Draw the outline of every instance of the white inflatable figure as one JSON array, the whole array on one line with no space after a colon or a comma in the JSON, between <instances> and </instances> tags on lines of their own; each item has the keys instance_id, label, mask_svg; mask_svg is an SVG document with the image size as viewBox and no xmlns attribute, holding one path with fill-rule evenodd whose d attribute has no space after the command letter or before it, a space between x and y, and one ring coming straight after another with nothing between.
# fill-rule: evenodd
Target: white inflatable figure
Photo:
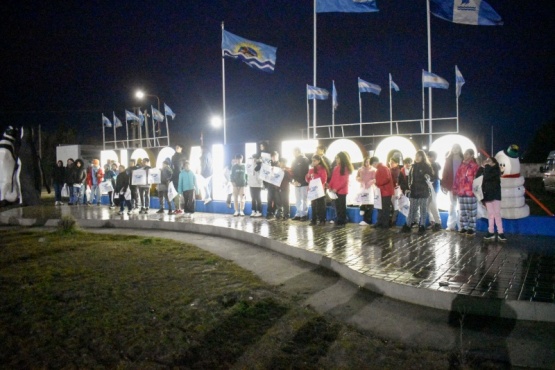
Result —
<instances>
[{"instance_id":1,"label":"white inflatable figure","mask_svg":"<svg viewBox=\"0 0 555 370\"><path fill-rule=\"evenodd\" d=\"M18 155L21 144L22 129L16 127L8 126L8 127L0 139L0 206L17 202L21 202L21 195L19 179L19 174L21 167L21 162Z\"/></svg>"},{"instance_id":2,"label":"white inflatable figure","mask_svg":"<svg viewBox=\"0 0 555 370\"><path fill-rule=\"evenodd\" d=\"M501 217L507 219L518 219L528 217L530 213L529 207L525 202L525 196L524 177L520 175L519 148L517 145L513 144L506 150L498 152L495 157L500 166L501 172L501 191L502 195L501 206Z\"/></svg>"}]
</instances>

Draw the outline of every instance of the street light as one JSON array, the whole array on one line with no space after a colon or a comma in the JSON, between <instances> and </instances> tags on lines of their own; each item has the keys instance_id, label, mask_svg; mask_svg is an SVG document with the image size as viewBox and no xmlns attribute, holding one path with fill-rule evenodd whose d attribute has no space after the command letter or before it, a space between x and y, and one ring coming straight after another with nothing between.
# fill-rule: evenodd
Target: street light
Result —
<instances>
[{"instance_id":1,"label":"street light","mask_svg":"<svg viewBox=\"0 0 555 370\"><path fill-rule=\"evenodd\" d=\"M141 100L145 97L147 96L154 97L157 99L158 107L158 111L160 111L160 101L159 97L155 95L149 94L144 93L142 90L138 90L135 95L135 97Z\"/></svg>"},{"instance_id":2,"label":"street light","mask_svg":"<svg viewBox=\"0 0 555 370\"><path fill-rule=\"evenodd\" d=\"M220 128L222 124L222 119L218 116L213 116L211 119L211 125L215 128Z\"/></svg>"}]
</instances>

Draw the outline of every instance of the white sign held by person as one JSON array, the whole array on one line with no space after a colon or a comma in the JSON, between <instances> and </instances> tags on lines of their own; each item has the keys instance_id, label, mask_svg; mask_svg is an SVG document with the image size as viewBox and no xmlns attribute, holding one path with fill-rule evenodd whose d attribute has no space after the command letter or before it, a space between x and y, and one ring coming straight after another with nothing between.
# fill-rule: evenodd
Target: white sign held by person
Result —
<instances>
[{"instance_id":1,"label":"white sign held by person","mask_svg":"<svg viewBox=\"0 0 555 370\"><path fill-rule=\"evenodd\" d=\"M267 182L271 184L279 187L284 177L284 171L278 167L274 167L265 163L261 165L260 175L260 179Z\"/></svg>"},{"instance_id":2,"label":"white sign held by person","mask_svg":"<svg viewBox=\"0 0 555 370\"><path fill-rule=\"evenodd\" d=\"M131 185L147 185L147 174L145 170L141 169L137 169L132 172L132 178Z\"/></svg>"},{"instance_id":3,"label":"white sign held by person","mask_svg":"<svg viewBox=\"0 0 555 370\"><path fill-rule=\"evenodd\" d=\"M150 168L148 172L148 184L160 184L161 182L161 173L160 169L156 168Z\"/></svg>"}]
</instances>

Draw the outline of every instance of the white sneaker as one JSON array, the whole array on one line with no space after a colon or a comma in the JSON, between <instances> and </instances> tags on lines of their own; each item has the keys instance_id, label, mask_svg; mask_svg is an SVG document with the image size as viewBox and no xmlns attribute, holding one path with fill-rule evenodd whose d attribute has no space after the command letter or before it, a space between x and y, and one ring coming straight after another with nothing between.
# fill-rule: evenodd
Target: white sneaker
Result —
<instances>
[{"instance_id":1,"label":"white sneaker","mask_svg":"<svg viewBox=\"0 0 555 370\"><path fill-rule=\"evenodd\" d=\"M213 200L210 198L208 198L204 200L204 203L205 205L211 202Z\"/></svg>"},{"instance_id":2,"label":"white sneaker","mask_svg":"<svg viewBox=\"0 0 555 370\"><path fill-rule=\"evenodd\" d=\"M125 212L124 211L120 211L119 210L118 215L124 215Z\"/></svg>"},{"instance_id":3,"label":"white sneaker","mask_svg":"<svg viewBox=\"0 0 555 370\"><path fill-rule=\"evenodd\" d=\"M59 204L60 205L64 205L64 203L60 201Z\"/></svg>"},{"instance_id":4,"label":"white sneaker","mask_svg":"<svg viewBox=\"0 0 555 370\"><path fill-rule=\"evenodd\" d=\"M364 216L365 212L366 211L361 211L358 213L362 216Z\"/></svg>"},{"instance_id":5,"label":"white sneaker","mask_svg":"<svg viewBox=\"0 0 555 370\"><path fill-rule=\"evenodd\" d=\"M239 212L236 211L234 214L234 218L235 217L239 216Z\"/></svg>"},{"instance_id":6,"label":"white sneaker","mask_svg":"<svg viewBox=\"0 0 555 370\"><path fill-rule=\"evenodd\" d=\"M364 226L369 224L364 221L360 221L362 222L359 222L359 225Z\"/></svg>"},{"instance_id":7,"label":"white sneaker","mask_svg":"<svg viewBox=\"0 0 555 370\"><path fill-rule=\"evenodd\" d=\"M239 216L245 216L244 212L242 210L240 213L239 211Z\"/></svg>"}]
</instances>

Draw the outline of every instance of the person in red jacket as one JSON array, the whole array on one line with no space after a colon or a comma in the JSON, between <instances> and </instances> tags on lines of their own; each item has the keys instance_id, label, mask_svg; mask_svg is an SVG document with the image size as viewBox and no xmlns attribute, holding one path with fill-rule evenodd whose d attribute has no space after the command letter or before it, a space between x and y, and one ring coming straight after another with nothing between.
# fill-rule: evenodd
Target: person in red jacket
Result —
<instances>
[{"instance_id":1,"label":"person in red jacket","mask_svg":"<svg viewBox=\"0 0 555 370\"><path fill-rule=\"evenodd\" d=\"M378 211L378 217L377 222L374 227L387 229L390 227L390 223L392 206L391 197L393 196L394 192L393 180L391 174L390 169L379 161L378 157L372 157L370 161L371 165L376 169L376 186L380 189L382 201L382 209Z\"/></svg>"},{"instance_id":2,"label":"person in red jacket","mask_svg":"<svg viewBox=\"0 0 555 370\"><path fill-rule=\"evenodd\" d=\"M475 235L477 210L477 200L473 192L473 182L479 167L474 157L474 149L468 149L464 152L463 161L457 170L453 186L453 193L457 195L460 209L460 220L461 228L459 232L466 235L471 236Z\"/></svg>"},{"instance_id":3,"label":"person in red jacket","mask_svg":"<svg viewBox=\"0 0 555 370\"><path fill-rule=\"evenodd\" d=\"M326 186L328 170L325 163L321 157L317 155L313 155L312 160L312 167L307 174L305 178L309 184L312 179L320 179L325 189ZM319 225L325 225L326 215L326 211L325 196L320 197L311 201L312 214L311 225L316 225L319 219Z\"/></svg>"},{"instance_id":4,"label":"person in red jacket","mask_svg":"<svg viewBox=\"0 0 555 370\"><path fill-rule=\"evenodd\" d=\"M336 165L333 170L332 177L329 183L329 189L337 194L336 204L337 218L336 225L338 226L345 225L347 220L346 213L346 197L348 192L349 178L354 169L349 157L349 155L343 151L338 153L335 159Z\"/></svg>"}]
</instances>

